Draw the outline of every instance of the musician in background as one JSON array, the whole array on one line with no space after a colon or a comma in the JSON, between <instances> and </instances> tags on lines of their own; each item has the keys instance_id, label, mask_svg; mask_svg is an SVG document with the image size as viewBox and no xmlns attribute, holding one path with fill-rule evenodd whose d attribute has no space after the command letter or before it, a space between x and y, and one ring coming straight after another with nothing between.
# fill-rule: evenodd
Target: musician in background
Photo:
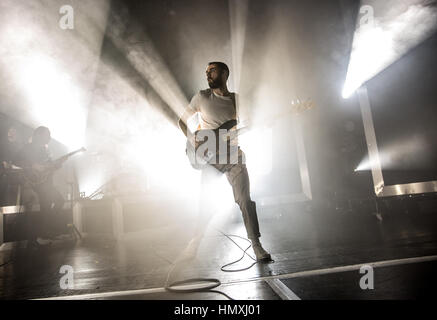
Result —
<instances>
[{"instance_id":1,"label":"musician in background","mask_svg":"<svg viewBox=\"0 0 437 320\"><path fill-rule=\"evenodd\" d=\"M188 138L189 135L186 123L189 118L196 113L200 113L201 129L216 129L229 120L237 120L238 116L235 94L228 91L226 83L229 76L229 70L227 64L220 62L210 62L207 67L206 72L207 80L210 88L206 90L201 91L194 96L178 123L180 128ZM238 163L218 164L214 164L202 170L202 189L208 188L211 182L214 183L218 175L225 174L233 190L235 202L239 205L248 237L251 241L257 260L270 260L271 256L262 246L259 240L260 234L257 214L255 202L251 200L250 193L250 186L248 172L243 160L244 154L238 147ZM202 195L201 204L201 210L206 212L201 212L195 236L186 250L188 255L194 256L207 223L205 218L213 208L211 208L211 203Z\"/></svg>"},{"instance_id":2,"label":"musician in background","mask_svg":"<svg viewBox=\"0 0 437 320\"><path fill-rule=\"evenodd\" d=\"M53 174L51 174L41 183L28 185L27 189L34 194L26 197L28 198L23 200L24 205L34 204L35 199L34 195L37 196L40 207L40 214L38 219L37 226L31 227L29 238L31 244L35 244L35 240L40 244L48 244L47 239L53 238L55 234L53 227L56 215L62 208L64 203L64 199L58 190L54 187L53 180ZM15 164L23 168L30 168L38 172L42 172L46 166L51 164L52 160L49 153L48 145L51 139L49 128L41 126L34 130L31 143L24 146L15 159Z\"/></svg>"},{"instance_id":3,"label":"musician in background","mask_svg":"<svg viewBox=\"0 0 437 320\"><path fill-rule=\"evenodd\" d=\"M11 162L20 148L20 144L18 139L17 132L16 128L13 126L9 126L5 140L2 136L2 139L0 143L0 158L2 162L4 162L11 163Z\"/></svg>"},{"instance_id":4,"label":"musician in background","mask_svg":"<svg viewBox=\"0 0 437 320\"><path fill-rule=\"evenodd\" d=\"M11 167L12 162L20 148L20 143L17 135L17 131L14 126L10 126L7 131L7 135L2 136L0 143L0 206L6 205L10 205L16 191L13 187L18 185L17 176L8 171Z\"/></svg>"}]
</instances>

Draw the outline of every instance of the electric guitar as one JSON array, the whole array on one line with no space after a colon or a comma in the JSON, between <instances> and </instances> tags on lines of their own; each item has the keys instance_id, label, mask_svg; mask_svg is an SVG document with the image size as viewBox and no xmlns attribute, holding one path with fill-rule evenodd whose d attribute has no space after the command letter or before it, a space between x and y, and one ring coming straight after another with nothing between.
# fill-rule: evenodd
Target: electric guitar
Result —
<instances>
[{"instance_id":1,"label":"electric guitar","mask_svg":"<svg viewBox=\"0 0 437 320\"><path fill-rule=\"evenodd\" d=\"M32 186L36 186L41 184L47 181L52 174L61 167L63 163L69 159L72 156L78 153L84 152L87 150L83 147L78 149L63 156L53 161L48 162L43 164L36 164L29 167L23 168L25 178Z\"/></svg>"},{"instance_id":2,"label":"electric guitar","mask_svg":"<svg viewBox=\"0 0 437 320\"><path fill-rule=\"evenodd\" d=\"M187 139L186 148L186 153L189 159L191 165L194 169L199 170L203 169L208 165L220 163L220 152L224 151L223 141L226 143L226 155L227 163L230 163L232 141L235 141L238 136L243 134L251 129L253 125L247 125L237 128L237 120L229 120L216 129L212 130L197 130L194 134L194 144L191 139ZM306 101L294 100L292 102L291 108L268 120L271 121L290 113L294 114L298 114L313 108L314 104L311 99L306 100Z\"/></svg>"}]
</instances>

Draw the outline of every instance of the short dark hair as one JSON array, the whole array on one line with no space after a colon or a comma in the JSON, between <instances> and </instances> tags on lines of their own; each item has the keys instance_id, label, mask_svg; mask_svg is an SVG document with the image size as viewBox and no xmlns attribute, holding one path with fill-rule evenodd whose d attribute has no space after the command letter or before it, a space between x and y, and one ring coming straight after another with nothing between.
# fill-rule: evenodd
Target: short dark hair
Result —
<instances>
[{"instance_id":1,"label":"short dark hair","mask_svg":"<svg viewBox=\"0 0 437 320\"><path fill-rule=\"evenodd\" d=\"M33 133L34 138L35 136L39 136L45 133L46 133L50 134L50 130L47 127L41 126L37 128L36 128Z\"/></svg>"},{"instance_id":2,"label":"short dark hair","mask_svg":"<svg viewBox=\"0 0 437 320\"><path fill-rule=\"evenodd\" d=\"M209 61L208 66L211 65L215 65L222 71L226 71L228 75L228 77L230 72L228 66L224 63L223 62L219 62L215 61L216 62L210 62Z\"/></svg>"}]
</instances>

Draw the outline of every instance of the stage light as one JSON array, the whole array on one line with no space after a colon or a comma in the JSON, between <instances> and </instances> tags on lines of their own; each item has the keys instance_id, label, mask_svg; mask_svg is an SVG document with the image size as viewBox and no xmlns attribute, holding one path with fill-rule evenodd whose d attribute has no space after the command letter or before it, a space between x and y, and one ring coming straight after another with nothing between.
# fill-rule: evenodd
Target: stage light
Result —
<instances>
[{"instance_id":1,"label":"stage light","mask_svg":"<svg viewBox=\"0 0 437 320\"><path fill-rule=\"evenodd\" d=\"M162 114L155 110L151 109L146 111L143 115L149 119L154 119L155 126L159 127L159 129L142 125L141 121L142 117L138 115L138 121L134 123L129 123L130 134L123 143L118 144L120 148L117 156L121 158L124 167L140 171L147 176L150 184L154 188L164 188L169 192L183 196L193 194L197 192L199 188L200 171L193 170L184 151L186 142L185 138L179 131L179 129L169 124ZM143 123L147 123L145 117Z\"/></svg>"},{"instance_id":2,"label":"stage light","mask_svg":"<svg viewBox=\"0 0 437 320\"><path fill-rule=\"evenodd\" d=\"M362 9L364 6L375 8L371 13L377 15L368 21L361 23L362 15L358 16L358 26L355 32L353 41L351 54L347 74L342 93L343 98L348 99L359 87L396 61L414 47L418 45L435 31L437 26L437 11L435 7L422 4L412 0L396 1L388 1L384 4L373 0L374 1L362 1Z\"/></svg>"},{"instance_id":3,"label":"stage light","mask_svg":"<svg viewBox=\"0 0 437 320\"><path fill-rule=\"evenodd\" d=\"M67 73L58 66L54 60L49 57L42 55L34 55L24 60L18 71L20 79L20 83L27 95L29 108L35 122L41 125L47 126L51 131L52 137L65 145L71 150L82 147L84 143L87 112L81 100L80 92Z\"/></svg>"},{"instance_id":4,"label":"stage light","mask_svg":"<svg viewBox=\"0 0 437 320\"><path fill-rule=\"evenodd\" d=\"M389 34L385 32L380 28L368 28L356 33L356 37L354 40L354 47L350 62L349 68L342 94L343 98L347 99L357 89L367 80L374 76L384 65L388 65L389 61L393 61L393 41Z\"/></svg>"},{"instance_id":5,"label":"stage light","mask_svg":"<svg viewBox=\"0 0 437 320\"><path fill-rule=\"evenodd\" d=\"M372 167L368 157L367 157L361 161L357 167L357 168L354 169L354 172L363 171L371 170Z\"/></svg>"},{"instance_id":6,"label":"stage light","mask_svg":"<svg viewBox=\"0 0 437 320\"><path fill-rule=\"evenodd\" d=\"M60 9L65 3L61 0L29 1L2 0L0 7L0 61L2 72L0 79L0 89L4 103L0 107L1 111L17 119L33 128L43 125L49 128L54 139L63 144L71 151L84 145L85 130L87 119L87 108L94 83L95 71L99 60L109 6L109 1L105 0L75 3L74 8L75 17L80 17L80 23L76 23L73 30L65 30L60 27Z\"/></svg>"},{"instance_id":7,"label":"stage light","mask_svg":"<svg viewBox=\"0 0 437 320\"><path fill-rule=\"evenodd\" d=\"M411 165L418 169L426 166L427 159L430 153L430 146L425 137L421 135L409 136L399 138L402 143L392 143L381 147L378 153L379 162L382 169L403 169L403 159L409 158ZM359 164L354 172L370 170L378 164L370 161L367 155ZM421 157L417 157L411 158L411 155L416 155L421 154Z\"/></svg>"}]
</instances>

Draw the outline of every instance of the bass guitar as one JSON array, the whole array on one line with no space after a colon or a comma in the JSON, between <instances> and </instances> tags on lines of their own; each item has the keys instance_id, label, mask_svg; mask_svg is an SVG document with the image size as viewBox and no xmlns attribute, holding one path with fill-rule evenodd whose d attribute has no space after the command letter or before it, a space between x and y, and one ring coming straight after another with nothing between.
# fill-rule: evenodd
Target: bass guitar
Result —
<instances>
[{"instance_id":1,"label":"bass guitar","mask_svg":"<svg viewBox=\"0 0 437 320\"><path fill-rule=\"evenodd\" d=\"M186 148L186 153L189 159L191 165L194 169L199 170L203 169L207 166L213 164L223 163L223 161L228 164L233 155L235 161L237 156L235 153L239 150L231 147L236 144L231 143L235 141L238 136L250 130L253 125L247 125L238 128L237 121L233 119L226 122L216 129L212 130L205 129L197 130L194 134L193 139L187 139ZM273 120L289 113L298 114L314 107L313 101L309 99L305 101L296 100L292 101L291 108L274 117Z\"/></svg>"}]
</instances>

